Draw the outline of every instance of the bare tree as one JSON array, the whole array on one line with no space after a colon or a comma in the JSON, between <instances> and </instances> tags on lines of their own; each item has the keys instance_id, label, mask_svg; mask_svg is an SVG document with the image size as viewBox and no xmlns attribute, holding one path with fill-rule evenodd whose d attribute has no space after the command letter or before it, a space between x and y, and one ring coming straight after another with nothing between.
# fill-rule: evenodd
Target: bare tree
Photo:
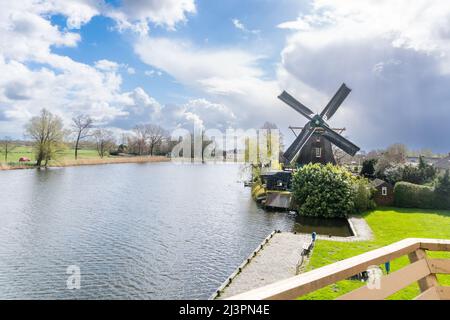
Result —
<instances>
[{"instance_id":1,"label":"bare tree","mask_svg":"<svg viewBox=\"0 0 450 320\"><path fill-rule=\"evenodd\" d=\"M102 158L108 154L110 150L114 147L115 143L114 135L111 131L104 129L96 129L93 135L95 138L97 151L100 157Z\"/></svg>"},{"instance_id":2,"label":"bare tree","mask_svg":"<svg viewBox=\"0 0 450 320\"><path fill-rule=\"evenodd\" d=\"M33 117L25 127L25 134L33 140L34 149L36 154L36 162L37 166L41 166L43 161L45 162L44 166L47 166L49 160L55 157L57 152L64 146L64 139L66 132L63 127L63 122L61 118L52 114L51 112L45 109L42 109L39 116Z\"/></svg>"},{"instance_id":3,"label":"bare tree","mask_svg":"<svg viewBox=\"0 0 450 320\"><path fill-rule=\"evenodd\" d=\"M337 165L342 165L350 159L351 159L351 156L348 156L344 151L337 147L333 145L332 146L332 152Z\"/></svg>"},{"instance_id":4,"label":"bare tree","mask_svg":"<svg viewBox=\"0 0 450 320\"><path fill-rule=\"evenodd\" d=\"M148 142L149 150L150 155L153 156L156 147L160 146L163 140L166 135L166 132L161 126L157 125L149 124L145 126L146 130L146 134L148 138Z\"/></svg>"},{"instance_id":5,"label":"bare tree","mask_svg":"<svg viewBox=\"0 0 450 320\"><path fill-rule=\"evenodd\" d=\"M133 130L135 135L134 144L136 148L136 153L139 155L143 155L145 152L146 147L147 143L148 135L147 125L137 125Z\"/></svg>"},{"instance_id":6,"label":"bare tree","mask_svg":"<svg viewBox=\"0 0 450 320\"><path fill-rule=\"evenodd\" d=\"M8 154L16 147L13 143L12 139L9 137L7 136L0 140L0 152L4 153L4 158L5 162L8 162Z\"/></svg>"},{"instance_id":7,"label":"bare tree","mask_svg":"<svg viewBox=\"0 0 450 320\"><path fill-rule=\"evenodd\" d=\"M75 133L76 133L75 152L75 160L77 160L78 156L79 145L80 141L88 137L93 126L93 121L89 116L83 115L78 115L72 119L73 123L72 125Z\"/></svg>"}]
</instances>

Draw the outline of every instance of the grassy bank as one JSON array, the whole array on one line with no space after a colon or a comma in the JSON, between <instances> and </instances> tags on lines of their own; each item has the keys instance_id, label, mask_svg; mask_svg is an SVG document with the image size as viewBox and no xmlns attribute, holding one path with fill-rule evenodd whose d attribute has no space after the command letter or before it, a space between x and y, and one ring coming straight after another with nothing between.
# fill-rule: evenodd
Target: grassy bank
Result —
<instances>
[{"instance_id":1,"label":"grassy bank","mask_svg":"<svg viewBox=\"0 0 450 320\"><path fill-rule=\"evenodd\" d=\"M100 158L96 150L78 150L78 160L74 159L74 149L68 149L58 154L58 158L49 162L49 167L66 167L71 166L94 165L108 164L125 163L137 163L158 162L169 161L170 159L161 156L149 157L151 156L109 157ZM4 170L25 169L34 168L35 158L33 151L31 147L18 147L8 154L8 163L4 163L4 154L0 153L0 170ZM26 157L32 161L28 163L19 163L18 161L20 157Z\"/></svg>"},{"instance_id":2,"label":"grassy bank","mask_svg":"<svg viewBox=\"0 0 450 320\"><path fill-rule=\"evenodd\" d=\"M427 238L450 239L450 211L424 210L387 208L376 210L366 214L365 218L374 233L374 241L345 243L320 240L316 245L309 265L308 270L314 269L382 247L406 238ZM323 300L334 299L343 294L351 291L363 285L361 282L346 280L322 289L301 298L306 299ZM420 292L417 284L413 284L390 297L389 299L411 299L417 296ZM402 257L391 262L391 272L399 269L409 264L408 257ZM442 285L450 285L450 276L438 276ZM431 257L443 257L450 258L450 253L431 253Z\"/></svg>"}]
</instances>

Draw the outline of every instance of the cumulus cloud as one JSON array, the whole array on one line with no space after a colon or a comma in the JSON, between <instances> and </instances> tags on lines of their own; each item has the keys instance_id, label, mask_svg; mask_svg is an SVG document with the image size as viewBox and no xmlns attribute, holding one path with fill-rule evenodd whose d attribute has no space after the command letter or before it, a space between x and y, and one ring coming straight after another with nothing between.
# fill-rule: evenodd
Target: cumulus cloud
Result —
<instances>
[{"instance_id":1,"label":"cumulus cloud","mask_svg":"<svg viewBox=\"0 0 450 320\"><path fill-rule=\"evenodd\" d=\"M115 71L119 68L119 64L113 61L103 59L95 62L95 67L100 70L105 71Z\"/></svg>"},{"instance_id":2,"label":"cumulus cloud","mask_svg":"<svg viewBox=\"0 0 450 320\"><path fill-rule=\"evenodd\" d=\"M187 41L175 39L147 37L139 39L135 46L135 51L142 61L169 74L179 82L186 86L197 90L211 101L228 106L236 116L236 125L244 127L255 127L261 125L262 119L279 119L279 113L275 111L281 106L276 98L280 91L276 81L268 79L259 64L262 57L246 51L234 49L202 47L197 46Z\"/></svg>"},{"instance_id":3,"label":"cumulus cloud","mask_svg":"<svg viewBox=\"0 0 450 320\"><path fill-rule=\"evenodd\" d=\"M121 91L122 79L119 72L122 68L129 74L134 74L136 70L127 65L104 59L95 62L93 66L78 62L68 57L54 53L55 47L75 47L82 40L76 29L87 23L97 14L115 18L114 14L119 14L122 20L115 19L120 24L124 21L131 23L138 21L146 24L153 23L173 28L177 22L184 21L186 12L195 12L194 1L122 1L118 7L113 7L102 0L76 0L61 1L57 0L37 1L28 0L18 1L10 1L0 0L0 74L0 110L1 132L21 136L23 124L44 107L61 116L68 124L73 114L84 113L90 114L98 124L105 125L111 124L117 119L122 120L121 125L127 126L125 119L129 122L144 119L149 121L159 113L160 105L141 88L126 92ZM50 18L54 15L61 15L67 18L67 28L60 28L52 23Z\"/></svg>"},{"instance_id":4,"label":"cumulus cloud","mask_svg":"<svg viewBox=\"0 0 450 320\"><path fill-rule=\"evenodd\" d=\"M138 1L134 0L123 0L120 6L116 8L110 7L104 14L112 18L117 22L119 30L129 29L142 34L147 34L149 30L148 25L150 23L163 26L173 30L178 22L186 22L188 14L193 14L196 12L196 8L194 0L166 0L162 1L158 0L142 0Z\"/></svg>"},{"instance_id":5,"label":"cumulus cloud","mask_svg":"<svg viewBox=\"0 0 450 320\"><path fill-rule=\"evenodd\" d=\"M317 112L330 98L341 83L345 81L354 91L331 122L337 126L346 126L352 139L364 148L381 147L394 142L403 142L415 148L431 147L441 151L448 151L449 146L443 137L450 135L450 128L445 124L450 116L448 105L450 91L446 90L450 82L450 41L450 8L446 0L424 1L390 1L352 0L346 1L314 0L311 14L301 16L295 21L283 23L279 26L293 30L282 53L282 67L280 73L285 74L285 84L294 81L304 87L304 94L317 97L310 100Z\"/></svg>"}]
</instances>

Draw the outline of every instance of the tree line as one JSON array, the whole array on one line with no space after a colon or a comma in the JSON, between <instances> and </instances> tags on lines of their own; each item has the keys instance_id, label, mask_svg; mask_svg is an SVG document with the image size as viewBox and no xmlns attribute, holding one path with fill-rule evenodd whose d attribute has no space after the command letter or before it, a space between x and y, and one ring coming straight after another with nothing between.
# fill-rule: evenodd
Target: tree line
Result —
<instances>
[{"instance_id":1,"label":"tree line","mask_svg":"<svg viewBox=\"0 0 450 320\"><path fill-rule=\"evenodd\" d=\"M113 131L95 125L94 120L88 115L81 114L74 117L71 122L70 128L65 128L62 118L52 113L46 109L42 109L39 115L32 118L25 126L24 134L27 140L31 143L35 157L37 166L47 166L49 161L57 158L59 154L69 146L73 146L74 152L74 159L77 160L79 156L79 151L83 148L95 149L100 158L111 155L129 154L142 156L147 155L151 156L165 154L170 150L170 138L167 130L158 125L152 124L144 124L136 125L131 133L122 135L119 143ZM8 157L17 146L17 142L13 141L10 137L6 137L0 140L0 151L4 156L4 161L8 163Z\"/></svg>"}]
</instances>

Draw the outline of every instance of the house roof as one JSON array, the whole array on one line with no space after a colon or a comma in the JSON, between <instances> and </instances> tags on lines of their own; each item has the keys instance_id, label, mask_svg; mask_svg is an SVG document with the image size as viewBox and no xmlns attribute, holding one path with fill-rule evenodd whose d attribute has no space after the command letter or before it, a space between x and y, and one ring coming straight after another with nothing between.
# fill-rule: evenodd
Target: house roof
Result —
<instances>
[{"instance_id":1,"label":"house roof","mask_svg":"<svg viewBox=\"0 0 450 320\"><path fill-rule=\"evenodd\" d=\"M374 186L376 188L384 184L389 184L385 181L380 179L376 179L372 181L371 182L372 186Z\"/></svg>"},{"instance_id":2,"label":"house roof","mask_svg":"<svg viewBox=\"0 0 450 320\"><path fill-rule=\"evenodd\" d=\"M272 171L268 172L260 175L263 177L267 177L279 175L284 175L288 176L292 175L292 172L286 171Z\"/></svg>"},{"instance_id":3,"label":"house roof","mask_svg":"<svg viewBox=\"0 0 450 320\"><path fill-rule=\"evenodd\" d=\"M450 169L450 156L448 156L444 158L435 163L434 166L435 167L439 169Z\"/></svg>"}]
</instances>

